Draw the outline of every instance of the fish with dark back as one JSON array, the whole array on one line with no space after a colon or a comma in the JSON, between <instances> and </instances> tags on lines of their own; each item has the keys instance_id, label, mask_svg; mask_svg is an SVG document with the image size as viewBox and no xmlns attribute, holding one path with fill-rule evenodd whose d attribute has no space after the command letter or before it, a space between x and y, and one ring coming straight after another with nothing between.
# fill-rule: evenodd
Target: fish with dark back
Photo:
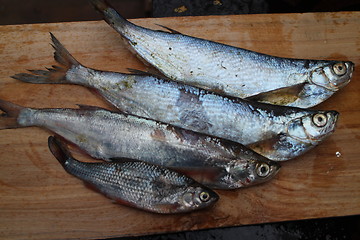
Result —
<instances>
[{"instance_id":1,"label":"fish with dark back","mask_svg":"<svg viewBox=\"0 0 360 240\"><path fill-rule=\"evenodd\" d=\"M136 161L109 163L95 163L81 162L73 158L64 144L54 137L49 137L48 142L50 150L68 173L84 181L86 185L120 204L137 208L151 212L166 214L188 212L208 207L214 204L219 198L215 192L186 176L160 166L152 165L144 162Z\"/></svg>"}]
</instances>

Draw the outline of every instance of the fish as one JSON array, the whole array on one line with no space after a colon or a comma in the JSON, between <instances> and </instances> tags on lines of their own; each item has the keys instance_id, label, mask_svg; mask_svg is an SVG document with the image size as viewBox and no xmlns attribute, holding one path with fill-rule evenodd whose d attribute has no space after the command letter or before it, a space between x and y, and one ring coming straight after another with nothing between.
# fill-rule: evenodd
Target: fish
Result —
<instances>
[{"instance_id":1,"label":"fish","mask_svg":"<svg viewBox=\"0 0 360 240\"><path fill-rule=\"evenodd\" d=\"M247 98L261 102L273 104L304 108L312 107L324 101L350 82L355 65L350 61L319 60L284 58L268 55L203 39L185 35L166 27L167 31L153 30L136 25L125 19L113 8L103 0L89 0L102 15L105 21L120 34L127 45L141 60L155 68L168 78L183 83L232 97Z\"/></svg>"},{"instance_id":2,"label":"fish","mask_svg":"<svg viewBox=\"0 0 360 240\"><path fill-rule=\"evenodd\" d=\"M47 70L33 70L29 73L22 73L16 74L12 77L23 82L36 83L63 83L83 85L94 89L110 103L122 111L126 113L155 120L193 131L233 141L247 146L256 152L274 161L286 161L301 155L320 143L335 130L339 113L335 111L311 110L292 107L265 104L243 99L225 96L202 89L138 71L134 74L128 74L91 69L80 64L55 37L51 35L55 51L54 55L56 60L59 64Z\"/></svg>"},{"instance_id":3,"label":"fish","mask_svg":"<svg viewBox=\"0 0 360 240\"><path fill-rule=\"evenodd\" d=\"M0 109L4 112L0 117L0 129L19 128L23 127L36 126L50 130L78 147L94 158L112 162L119 162L130 159L136 160L167 167L187 175L208 187L220 189L233 189L250 186L268 181L276 175L280 168L280 164L264 157L237 143L175 127L171 125L118 112L113 112L97 107L80 105L78 109L64 108L42 109L26 108L4 100L0 100Z\"/></svg>"},{"instance_id":4,"label":"fish","mask_svg":"<svg viewBox=\"0 0 360 240\"><path fill-rule=\"evenodd\" d=\"M71 154L62 142L57 138L50 136L48 140L49 149L62 166L66 172L84 181L86 185L118 203L127 206L133 207L154 213L169 214L188 212L205 208L211 206L217 202L219 197L214 191L198 183L194 180L181 174L163 167L139 161L108 163L100 162L96 163L84 162L79 161L73 158Z\"/></svg>"}]
</instances>

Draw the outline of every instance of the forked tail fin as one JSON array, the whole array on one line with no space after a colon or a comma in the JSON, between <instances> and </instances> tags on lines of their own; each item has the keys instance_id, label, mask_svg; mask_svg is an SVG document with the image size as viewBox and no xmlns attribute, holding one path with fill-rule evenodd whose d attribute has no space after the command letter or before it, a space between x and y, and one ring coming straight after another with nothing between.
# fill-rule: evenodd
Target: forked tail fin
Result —
<instances>
[{"instance_id":1,"label":"forked tail fin","mask_svg":"<svg viewBox=\"0 0 360 240\"><path fill-rule=\"evenodd\" d=\"M3 100L0 99L0 109L3 113L0 114L0 129L4 129L17 128L23 127L18 123L17 119L21 110L25 108L23 107L10 102Z\"/></svg>"},{"instance_id":2,"label":"forked tail fin","mask_svg":"<svg viewBox=\"0 0 360 240\"><path fill-rule=\"evenodd\" d=\"M48 146L50 150L54 156L64 168L66 171L66 163L69 159L73 159L71 154L65 145L59 138L52 136L51 135L48 139Z\"/></svg>"},{"instance_id":3,"label":"forked tail fin","mask_svg":"<svg viewBox=\"0 0 360 240\"><path fill-rule=\"evenodd\" d=\"M98 10L102 15L104 20L117 31L121 34L123 35L123 30L125 25L133 25L132 23L128 21L117 12L111 5L106 2L108 1L100 0L90 0L90 1L97 11Z\"/></svg>"},{"instance_id":4,"label":"forked tail fin","mask_svg":"<svg viewBox=\"0 0 360 240\"><path fill-rule=\"evenodd\" d=\"M52 68L47 68L47 70L28 70L32 73L23 73L15 74L12 78L25 82L34 83L39 83L37 84L43 83L47 84L52 83L69 83L66 78L66 74L68 70L74 66L81 65L68 51L59 41L52 33L50 33L52 41L52 45L55 50L54 55L55 60L61 65L59 66L52 65Z\"/></svg>"}]
</instances>

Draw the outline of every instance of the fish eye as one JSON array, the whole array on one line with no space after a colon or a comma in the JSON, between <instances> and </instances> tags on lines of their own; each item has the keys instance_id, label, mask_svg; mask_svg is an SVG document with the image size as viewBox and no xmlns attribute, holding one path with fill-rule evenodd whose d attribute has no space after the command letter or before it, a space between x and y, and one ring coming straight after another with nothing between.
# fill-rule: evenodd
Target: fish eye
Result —
<instances>
[{"instance_id":1,"label":"fish eye","mask_svg":"<svg viewBox=\"0 0 360 240\"><path fill-rule=\"evenodd\" d=\"M327 123L327 118L325 114L319 113L317 115L316 113L313 117L313 123L318 127L322 127L326 125Z\"/></svg>"},{"instance_id":2,"label":"fish eye","mask_svg":"<svg viewBox=\"0 0 360 240\"><path fill-rule=\"evenodd\" d=\"M268 164L264 163L263 163L259 165L256 170L257 175L261 177L265 177L269 175L270 171L270 168Z\"/></svg>"},{"instance_id":3,"label":"fish eye","mask_svg":"<svg viewBox=\"0 0 360 240\"><path fill-rule=\"evenodd\" d=\"M345 74L347 70L347 68L345 64L343 63L337 63L333 65L333 70L336 75L341 76Z\"/></svg>"},{"instance_id":4,"label":"fish eye","mask_svg":"<svg viewBox=\"0 0 360 240\"><path fill-rule=\"evenodd\" d=\"M209 193L205 192L201 192L199 198L200 196L200 200L203 202L207 202L210 198L210 197Z\"/></svg>"}]
</instances>

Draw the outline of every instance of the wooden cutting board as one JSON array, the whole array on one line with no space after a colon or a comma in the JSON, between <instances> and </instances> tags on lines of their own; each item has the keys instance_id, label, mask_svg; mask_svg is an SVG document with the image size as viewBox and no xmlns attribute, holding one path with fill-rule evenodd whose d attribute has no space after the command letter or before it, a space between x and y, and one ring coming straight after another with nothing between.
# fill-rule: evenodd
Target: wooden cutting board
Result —
<instances>
[{"instance_id":1,"label":"wooden cutting board","mask_svg":"<svg viewBox=\"0 0 360 240\"><path fill-rule=\"evenodd\" d=\"M148 213L115 204L103 196L84 187L81 181L67 174L50 153L47 147L47 138L50 132L35 127L0 131L0 238L50 239L69 238L99 238L148 234L291 220L360 214L360 73L356 71L349 85L317 108L340 111L340 117L336 132L315 149L296 159L282 163L283 167L275 179L265 184L235 191L218 191L222 199L213 208L188 214L165 216ZM75 107L76 103L107 107L105 103L85 87L66 85L39 85L22 83L9 77L26 69L42 69L55 63L48 32L52 32L80 62L87 66L100 69L126 72L126 68L145 69L144 65L126 49L118 34L103 21L87 22L0 26L0 98L28 107ZM354 61L356 67L360 65L360 12L343 12L339 13L321 13L188 17L152 19L137 19L132 22L151 28L158 28L155 23L170 27L183 33L265 53L285 57L344 60Z\"/></svg>"}]
</instances>

